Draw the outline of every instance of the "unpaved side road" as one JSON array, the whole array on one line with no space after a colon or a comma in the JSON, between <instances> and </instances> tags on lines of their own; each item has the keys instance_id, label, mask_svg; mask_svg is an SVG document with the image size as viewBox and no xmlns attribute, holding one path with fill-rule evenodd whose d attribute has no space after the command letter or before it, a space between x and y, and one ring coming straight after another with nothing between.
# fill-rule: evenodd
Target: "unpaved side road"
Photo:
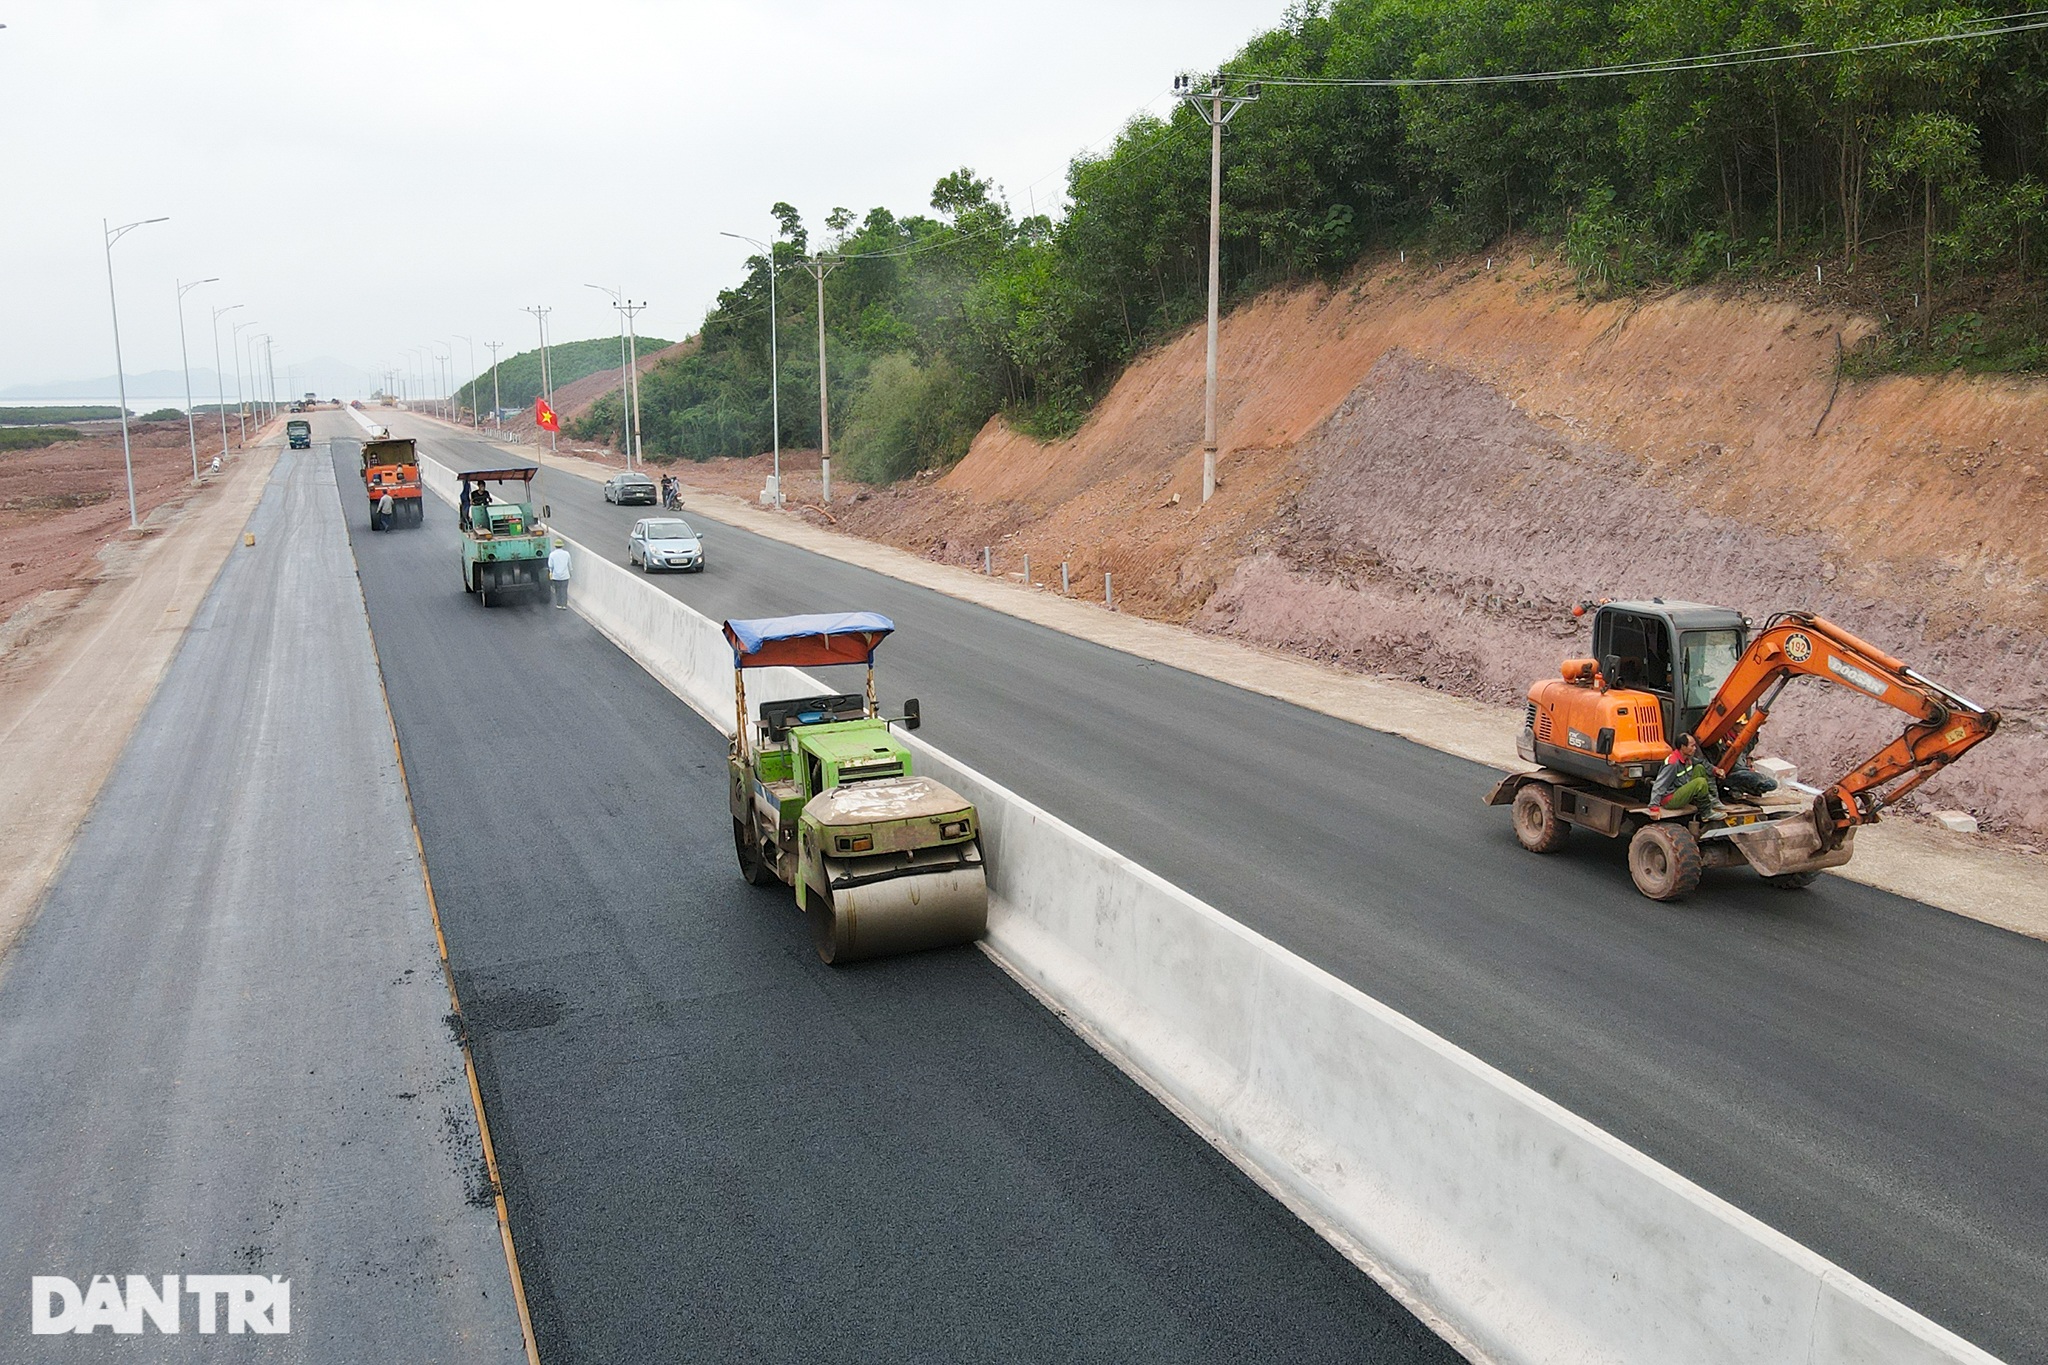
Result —
<instances>
[{"instance_id":1,"label":"unpaved side road","mask_svg":"<svg viewBox=\"0 0 2048 1365\"><path fill-rule=\"evenodd\" d=\"M1018 575L991 577L928 560L895 547L829 530L793 515L777 514L723 494L685 486L688 506L737 527L1145 659L1155 661L1500 769L1526 769L1515 753L1516 709L1453 697L1423 687L1367 676L1058 595L1058 564L1033 566L1032 586ZM1858 832L1856 861L1833 874L2015 932L2048 941L2048 860L1898 819ZM601 482L617 469L541 449L539 461ZM512 447L522 459L536 458L533 447Z\"/></svg>"},{"instance_id":2,"label":"unpaved side road","mask_svg":"<svg viewBox=\"0 0 2048 1365\"><path fill-rule=\"evenodd\" d=\"M523 1362L527 1355L461 1044L446 1019L451 1008L410 811L327 449L285 453L249 526L257 541L228 560L0 984L0 1361L150 1360ZM279 1275L290 1282L289 1334L216 1338L188 1296L179 1333L140 1340L32 1335L25 1303L32 1275L62 1275L84 1287L97 1275Z\"/></svg>"},{"instance_id":3,"label":"unpaved side road","mask_svg":"<svg viewBox=\"0 0 2048 1365\"><path fill-rule=\"evenodd\" d=\"M102 553L103 575L74 606L44 622L22 621L0 645L0 831L0 941L0 973L4 973L9 948L23 929L182 642L189 623L241 536L277 461L281 440L272 440L235 456L209 488L149 518L142 535L117 542ZM171 801L164 817L178 820L178 801Z\"/></svg>"}]
</instances>

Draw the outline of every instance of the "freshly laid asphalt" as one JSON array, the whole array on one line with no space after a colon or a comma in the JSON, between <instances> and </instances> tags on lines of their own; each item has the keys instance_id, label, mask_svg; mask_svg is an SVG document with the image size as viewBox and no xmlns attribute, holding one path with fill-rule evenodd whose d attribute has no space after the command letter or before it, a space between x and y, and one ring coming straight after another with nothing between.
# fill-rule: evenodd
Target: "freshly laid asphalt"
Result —
<instances>
[{"instance_id":1,"label":"freshly laid asphalt","mask_svg":"<svg viewBox=\"0 0 2048 1365\"><path fill-rule=\"evenodd\" d=\"M1416 744L1120 653L686 512L709 531L706 572L650 580L714 618L860 608L886 612L900 628L880 657L884 696L921 698L927 739L1244 922L1398 1009L1959 1333L2013 1361L2048 1359L2048 944L1836 878L1794 894L1769 889L1744 872L1714 874L1688 902L1662 907L1634 893L1619 844L1578 835L1563 853L1541 861L1516 846L1505 811L1480 805L1496 773ZM628 528L654 509L605 505L596 482L551 469L537 483L563 533L623 564ZM400 413L392 424L443 461L504 461L502 454ZM1991 744L1968 762L2000 761Z\"/></svg>"},{"instance_id":2,"label":"freshly laid asphalt","mask_svg":"<svg viewBox=\"0 0 2048 1365\"><path fill-rule=\"evenodd\" d=\"M40 909L0 974L0 1361L181 1360L514 1362L526 1359L512 1285L483 1167L479 1138L367 626L326 451L284 452L249 527L256 545L234 548ZM289 1335L202 1336L193 1299L184 1299L179 1336L34 1336L29 1329L30 1277L61 1274L84 1287L97 1275L279 1274L291 1282Z\"/></svg>"},{"instance_id":3,"label":"freshly laid asphalt","mask_svg":"<svg viewBox=\"0 0 2048 1365\"><path fill-rule=\"evenodd\" d=\"M508 1198L543 1361L753 1360L1452 1361L1456 1355L970 947L834 970L818 962L788 892L749 888L737 876L724 797L724 739L579 618L536 603L486 609L460 591L449 508L431 499L423 528L373 534L354 503L347 515ZM352 472L353 446L337 441L337 474Z\"/></svg>"}]
</instances>

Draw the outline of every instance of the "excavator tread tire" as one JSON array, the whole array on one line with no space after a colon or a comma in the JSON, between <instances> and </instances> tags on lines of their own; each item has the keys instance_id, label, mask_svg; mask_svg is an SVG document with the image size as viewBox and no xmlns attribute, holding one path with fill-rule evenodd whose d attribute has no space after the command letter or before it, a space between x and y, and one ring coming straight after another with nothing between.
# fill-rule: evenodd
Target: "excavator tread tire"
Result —
<instances>
[{"instance_id":1,"label":"excavator tread tire","mask_svg":"<svg viewBox=\"0 0 2048 1365\"><path fill-rule=\"evenodd\" d=\"M1524 784L1516 792L1512 805L1514 832L1521 845L1530 852L1544 854L1555 852L1565 844L1571 827L1557 815L1554 790L1547 782L1533 781Z\"/></svg>"},{"instance_id":2,"label":"excavator tread tire","mask_svg":"<svg viewBox=\"0 0 2048 1365\"><path fill-rule=\"evenodd\" d=\"M1628 856L1631 876L1640 893L1653 900L1667 902L1683 898L1697 887L1703 870L1698 842L1689 830L1673 821L1644 825L1636 831L1629 844Z\"/></svg>"}]
</instances>

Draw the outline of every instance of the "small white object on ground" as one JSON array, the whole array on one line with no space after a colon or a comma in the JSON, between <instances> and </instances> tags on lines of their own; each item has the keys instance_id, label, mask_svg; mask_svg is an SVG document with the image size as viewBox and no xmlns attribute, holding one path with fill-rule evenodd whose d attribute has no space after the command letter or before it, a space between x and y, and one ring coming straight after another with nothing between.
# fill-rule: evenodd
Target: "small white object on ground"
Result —
<instances>
[{"instance_id":1,"label":"small white object on ground","mask_svg":"<svg viewBox=\"0 0 2048 1365\"><path fill-rule=\"evenodd\" d=\"M1788 786L1797 781L1798 771L1796 764L1784 759L1774 757L1757 759L1753 765L1755 769L1774 779L1782 786Z\"/></svg>"},{"instance_id":2,"label":"small white object on ground","mask_svg":"<svg viewBox=\"0 0 2048 1365\"><path fill-rule=\"evenodd\" d=\"M1956 833L1971 834L1978 833L1979 827L1976 818L1966 812L1954 810L1937 811L1934 816L1935 820L1946 829Z\"/></svg>"}]
</instances>

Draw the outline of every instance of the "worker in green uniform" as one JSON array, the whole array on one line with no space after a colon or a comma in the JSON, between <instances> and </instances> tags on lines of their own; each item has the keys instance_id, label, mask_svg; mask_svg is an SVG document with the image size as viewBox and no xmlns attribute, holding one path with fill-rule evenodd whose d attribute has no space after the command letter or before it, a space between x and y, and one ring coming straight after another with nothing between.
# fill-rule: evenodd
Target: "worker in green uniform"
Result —
<instances>
[{"instance_id":1,"label":"worker in green uniform","mask_svg":"<svg viewBox=\"0 0 2048 1365\"><path fill-rule=\"evenodd\" d=\"M1653 784L1649 812L1653 816L1661 815L1666 807L1680 808L1691 806L1702 816L1712 816L1720 810L1713 769L1706 763L1696 736L1688 733L1681 738L1679 745L1668 755Z\"/></svg>"}]
</instances>

